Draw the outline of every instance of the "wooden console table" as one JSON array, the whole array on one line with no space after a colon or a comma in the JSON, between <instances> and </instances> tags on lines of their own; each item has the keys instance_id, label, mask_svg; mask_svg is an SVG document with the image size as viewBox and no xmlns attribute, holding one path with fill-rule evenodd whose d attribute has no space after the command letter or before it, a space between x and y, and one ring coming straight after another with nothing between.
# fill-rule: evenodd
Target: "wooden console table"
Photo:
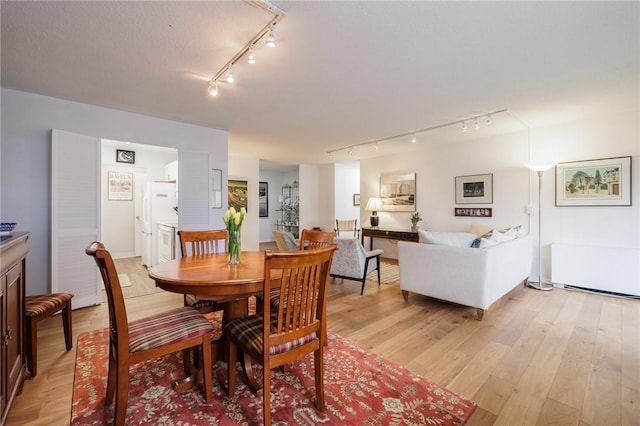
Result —
<instances>
[{"instance_id":1,"label":"wooden console table","mask_svg":"<svg viewBox=\"0 0 640 426\"><path fill-rule=\"evenodd\" d=\"M363 227L361 230L361 241L364 247L364 237L370 237L369 251L373 249L373 239L376 238L388 239L404 241L417 242L419 241L419 233L406 230L386 229L375 227Z\"/></svg>"}]
</instances>

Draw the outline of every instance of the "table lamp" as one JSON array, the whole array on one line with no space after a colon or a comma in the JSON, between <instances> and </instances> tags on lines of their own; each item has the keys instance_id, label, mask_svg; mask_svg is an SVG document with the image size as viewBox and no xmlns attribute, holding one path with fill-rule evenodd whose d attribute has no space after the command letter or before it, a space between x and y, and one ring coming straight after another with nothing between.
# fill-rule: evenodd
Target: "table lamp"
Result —
<instances>
[{"instance_id":1,"label":"table lamp","mask_svg":"<svg viewBox=\"0 0 640 426\"><path fill-rule=\"evenodd\" d=\"M372 227L377 227L379 223L379 218L377 215L377 211L383 209L383 204L381 199L377 197L372 197L368 199L367 204L365 208L366 211L371 211L372 215L370 217L370 223Z\"/></svg>"}]
</instances>

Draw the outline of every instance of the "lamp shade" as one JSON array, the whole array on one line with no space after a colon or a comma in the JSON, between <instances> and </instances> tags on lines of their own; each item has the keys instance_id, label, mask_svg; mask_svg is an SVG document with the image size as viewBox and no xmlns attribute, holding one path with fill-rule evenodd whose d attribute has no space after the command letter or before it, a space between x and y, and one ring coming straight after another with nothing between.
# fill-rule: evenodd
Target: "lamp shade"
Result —
<instances>
[{"instance_id":1,"label":"lamp shade","mask_svg":"<svg viewBox=\"0 0 640 426\"><path fill-rule=\"evenodd\" d=\"M556 164L552 163L525 163L525 166L531 170L537 172L543 172L551 168Z\"/></svg>"},{"instance_id":2,"label":"lamp shade","mask_svg":"<svg viewBox=\"0 0 640 426\"><path fill-rule=\"evenodd\" d=\"M375 211L382 210L383 206L382 200L380 198L376 197L371 197L370 199L369 197L367 204L365 208L366 211Z\"/></svg>"}]
</instances>

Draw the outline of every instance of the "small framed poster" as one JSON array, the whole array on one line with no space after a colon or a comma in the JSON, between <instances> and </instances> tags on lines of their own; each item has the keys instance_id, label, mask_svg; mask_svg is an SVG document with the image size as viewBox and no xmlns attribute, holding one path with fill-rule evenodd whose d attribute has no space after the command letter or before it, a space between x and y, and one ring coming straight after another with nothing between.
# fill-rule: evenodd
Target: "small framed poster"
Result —
<instances>
[{"instance_id":1,"label":"small framed poster","mask_svg":"<svg viewBox=\"0 0 640 426\"><path fill-rule=\"evenodd\" d=\"M133 197L133 173L112 172L108 172L108 200L132 201Z\"/></svg>"},{"instance_id":2,"label":"small framed poster","mask_svg":"<svg viewBox=\"0 0 640 426\"><path fill-rule=\"evenodd\" d=\"M268 182L259 182L259 217L268 217Z\"/></svg>"},{"instance_id":3,"label":"small framed poster","mask_svg":"<svg viewBox=\"0 0 640 426\"><path fill-rule=\"evenodd\" d=\"M135 164L135 152L133 151L116 149L116 162L123 163L131 164Z\"/></svg>"}]
</instances>

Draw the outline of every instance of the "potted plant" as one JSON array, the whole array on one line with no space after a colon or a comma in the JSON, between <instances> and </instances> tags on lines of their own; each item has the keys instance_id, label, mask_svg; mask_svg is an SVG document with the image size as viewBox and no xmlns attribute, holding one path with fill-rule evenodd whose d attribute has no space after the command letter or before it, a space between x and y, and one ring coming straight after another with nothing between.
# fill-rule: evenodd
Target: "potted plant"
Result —
<instances>
[{"instance_id":1,"label":"potted plant","mask_svg":"<svg viewBox=\"0 0 640 426\"><path fill-rule=\"evenodd\" d=\"M418 228L418 224L422 219L422 218L419 212L417 211L411 215L410 219L412 224L411 231L413 232L417 232Z\"/></svg>"}]
</instances>

